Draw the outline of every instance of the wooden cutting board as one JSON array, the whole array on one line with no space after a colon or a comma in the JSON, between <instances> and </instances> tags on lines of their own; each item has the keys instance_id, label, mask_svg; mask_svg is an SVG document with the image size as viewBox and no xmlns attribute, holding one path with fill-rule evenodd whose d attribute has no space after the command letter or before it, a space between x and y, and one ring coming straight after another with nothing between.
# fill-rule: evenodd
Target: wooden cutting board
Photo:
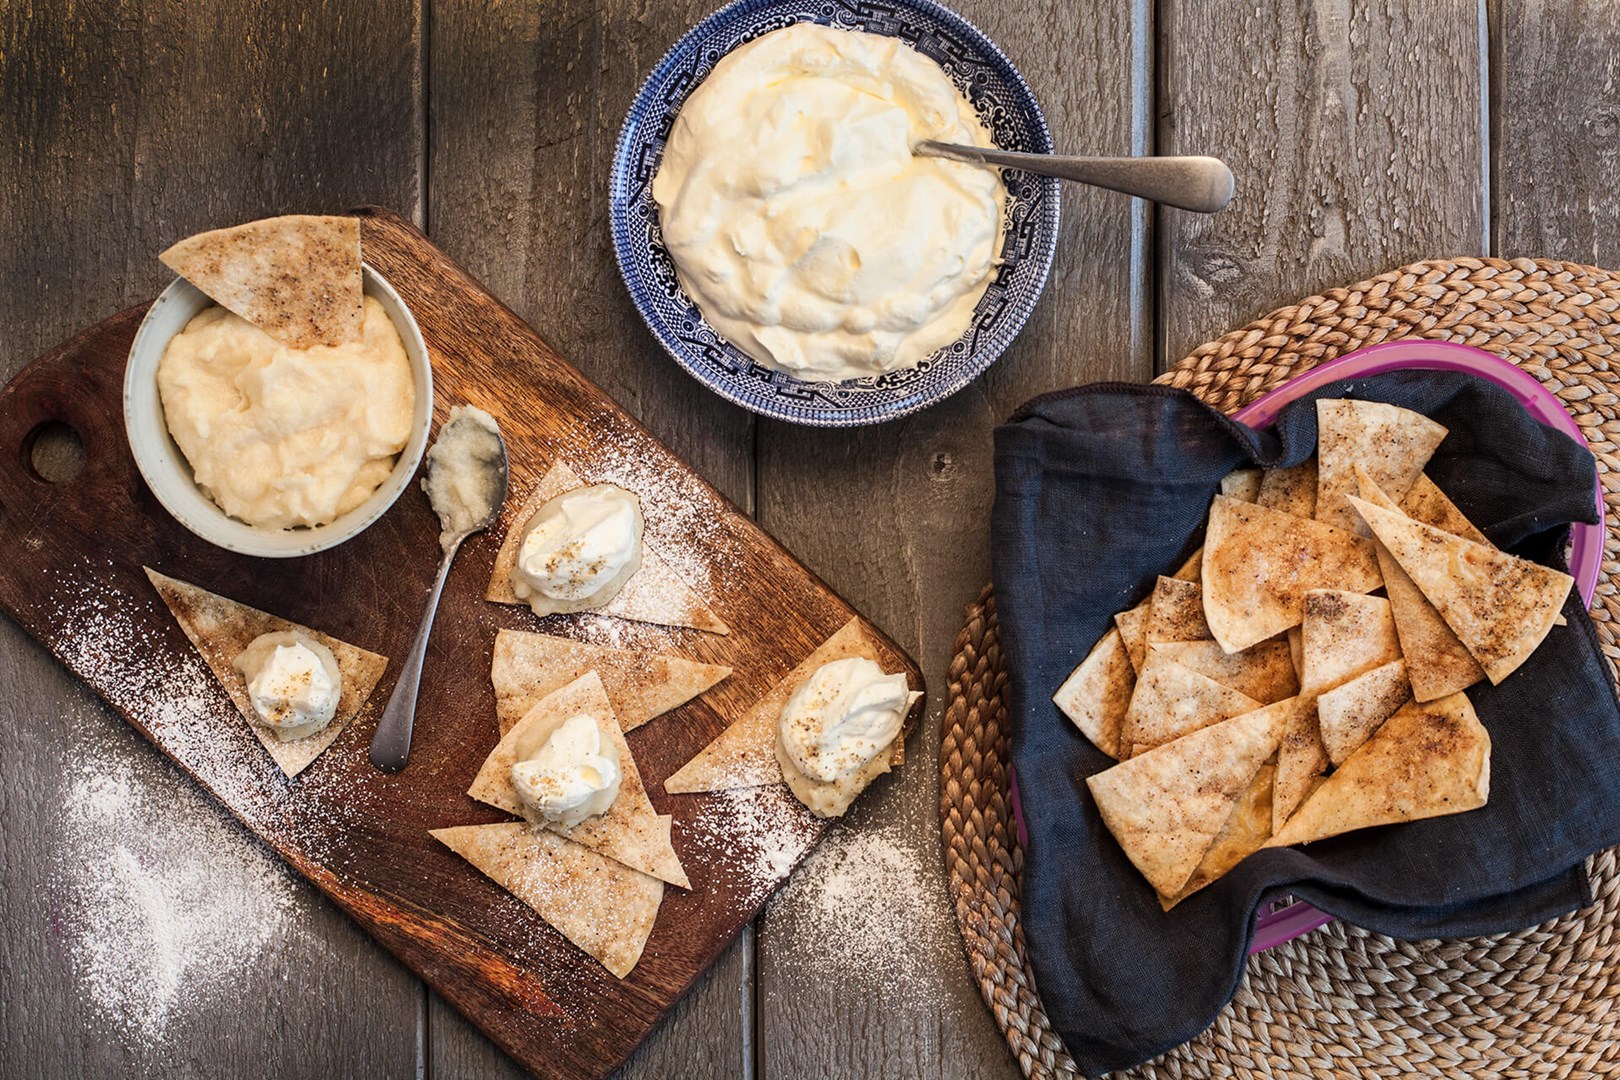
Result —
<instances>
[{"instance_id":1,"label":"wooden cutting board","mask_svg":"<svg viewBox=\"0 0 1620 1080\"><path fill-rule=\"evenodd\" d=\"M589 481L612 479L642 495L650 540L732 628L729 636L653 627L588 614L537 620L525 610L492 605L481 599L508 519L466 545L448 582L427 661L410 765L392 777L370 767L366 748L416 626L438 556L436 520L416 485L368 532L335 550L296 560L258 560L215 549L173 521L144 486L130 455L122 428L121 383L127 353L145 306L117 314L32 362L0 396L0 528L0 606L297 869L524 1066L546 1076L599 1077L618 1067L791 871L825 828L778 786L731 794L667 796L661 783L854 614L852 608L653 438L402 218L375 209L361 211L364 258L393 284L419 321L434 367L436 423L456 404L472 402L497 415L510 446L513 508L559 453ZM669 888L639 967L618 981L521 904L427 835L430 828L508 819L464 794L498 735L488 666L499 627L537 630L730 665L736 672L701 698L630 733L628 739L657 810L674 816L674 842L694 889ZM390 666L359 719L296 781L274 767L147 582L144 565L390 656ZM69 424L83 441L87 464L75 477L50 484L30 466L32 441L42 424ZM887 670L905 670L920 688L917 664L877 631Z\"/></svg>"}]
</instances>

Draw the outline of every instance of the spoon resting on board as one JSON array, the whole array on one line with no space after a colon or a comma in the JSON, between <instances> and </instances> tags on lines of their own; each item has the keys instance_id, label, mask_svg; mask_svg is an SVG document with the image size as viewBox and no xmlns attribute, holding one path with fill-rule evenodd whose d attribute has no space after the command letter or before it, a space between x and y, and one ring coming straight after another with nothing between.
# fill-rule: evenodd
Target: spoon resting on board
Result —
<instances>
[{"instance_id":1,"label":"spoon resting on board","mask_svg":"<svg viewBox=\"0 0 1620 1080\"><path fill-rule=\"evenodd\" d=\"M381 716L370 749L370 760L378 769L392 773L403 768L408 760L422 668L442 591L451 565L465 538L494 524L506 499L509 469L505 444L494 419L474 406L454 408L428 455L427 475L422 484L441 523L440 541L443 554L418 632Z\"/></svg>"},{"instance_id":2,"label":"spoon resting on board","mask_svg":"<svg viewBox=\"0 0 1620 1080\"><path fill-rule=\"evenodd\" d=\"M1236 187L1232 171L1219 159L1205 156L1127 157L1118 158L1071 156L1017 152L927 140L913 147L917 154L976 164L999 166L1072 180L1128 194L1178 208L1203 213L1217 213L1229 203Z\"/></svg>"}]
</instances>

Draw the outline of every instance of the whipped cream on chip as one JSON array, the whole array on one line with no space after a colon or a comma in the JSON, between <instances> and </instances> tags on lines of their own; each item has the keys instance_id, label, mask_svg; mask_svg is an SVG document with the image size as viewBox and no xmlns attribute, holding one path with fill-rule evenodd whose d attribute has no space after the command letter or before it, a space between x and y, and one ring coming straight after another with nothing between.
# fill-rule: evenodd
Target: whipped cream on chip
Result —
<instances>
[{"instance_id":1,"label":"whipped cream on chip","mask_svg":"<svg viewBox=\"0 0 1620 1080\"><path fill-rule=\"evenodd\" d=\"M637 495L612 484L597 484L571 490L543 504L527 524L512 573L513 591L540 615L599 607L613 598L641 563L643 523Z\"/></svg>"},{"instance_id":2,"label":"whipped cream on chip","mask_svg":"<svg viewBox=\"0 0 1620 1080\"><path fill-rule=\"evenodd\" d=\"M284 741L305 737L325 728L334 719L341 696L341 675L335 657L327 646L300 633L279 631L258 636L232 663L245 678L255 722Z\"/></svg>"},{"instance_id":3,"label":"whipped cream on chip","mask_svg":"<svg viewBox=\"0 0 1620 1080\"><path fill-rule=\"evenodd\" d=\"M511 779L521 804L546 821L569 827L607 811L619 794L622 778L621 763L617 746L603 738L596 718L579 712L555 727L539 746L531 749L511 765Z\"/></svg>"},{"instance_id":4,"label":"whipped cream on chip","mask_svg":"<svg viewBox=\"0 0 1620 1080\"><path fill-rule=\"evenodd\" d=\"M885 674L875 662L863 657L850 657L823 664L802 683L784 705L780 720L781 747L792 764L805 778L830 783L852 775L890 746L899 733L911 700L904 673Z\"/></svg>"}]
</instances>

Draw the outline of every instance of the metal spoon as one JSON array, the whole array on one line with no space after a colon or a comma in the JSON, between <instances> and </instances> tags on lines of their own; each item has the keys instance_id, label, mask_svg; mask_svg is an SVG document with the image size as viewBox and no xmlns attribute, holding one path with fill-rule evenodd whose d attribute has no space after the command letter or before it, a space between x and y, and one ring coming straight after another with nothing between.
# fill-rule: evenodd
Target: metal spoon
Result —
<instances>
[{"instance_id":1,"label":"metal spoon","mask_svg":"<svg viewBox=\"0 0 1620 1080\"><path fill-rule=\"evenodd\" d=\"M1224 208L1233 196L1235 184L1231 171L1220 159L1204 156L1130 157L1118 158L1067 156L1017 152L924 140L915 146L915 153L963 162L1007 167L1076 181L1144 198L1174 207L1204 213L1214 213Z\"/></svg>"},{"instance_id":2,"label":"metal spoon","mask_svg":"<svg viewBox=\"0 0 1620 1080\"><path fill-rule=\"evenodd\" d=\"M405 767L410 750L419 685L426 651L442 592L451 565L465 538L490 526L497 519L505 500L508 480L508 462L505 444L498 430L492 430L499 453L477 463L491 471L484 474L488 510L470 523L455 521L449 507L441 505L432 481L437 470L444 467L442 457L430 451L428 458L428 475L423 484L445 530L440 536L443 554L418 632L405 661L403 669L384 708L370 748L370 760L378 768L391 773ZM472 424L487 432L491 424L458 408L441 430L433 451L438 451L447 441L477 434L461 430L460 425Z\"/></svg>"}]
</instances>

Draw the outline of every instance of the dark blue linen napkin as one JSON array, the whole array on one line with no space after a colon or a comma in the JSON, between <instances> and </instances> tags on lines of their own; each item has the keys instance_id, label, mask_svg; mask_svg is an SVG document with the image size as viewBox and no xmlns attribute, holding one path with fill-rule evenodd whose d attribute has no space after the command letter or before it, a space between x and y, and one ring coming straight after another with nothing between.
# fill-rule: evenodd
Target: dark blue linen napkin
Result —
<instances>
[{"instance_id":1,"label":"dark blue linen napkin","mask_svg":"<svg viewBox=\"0 0 1620 1080\"><path fill-rule=\"evenodd\" d=\"M1112 615L1138 603L1200 543L1209 504L1223 476L1235 467L1297 465L1316 446L1315 399L1345 397L1388 402L1426 414L1450 429L1426 471L1492 541L1507 550L1561 568L1570 522L1594 522L1595 460L1585 447L1533 420L1510 394L1485 381L1450 372L1398 372L1329 385L1285 408L1274 429L1258 433L1210 409L1187 392L1161 387L1105 383L1036 398L996 431L996 499L992 516L993 581L1010 683L1012 751L1029 838L1022 883L1022 917L1032 965L1048 1016L1087 1076L1135 1065L1191 1038L1208 1026L1238 988L1257 908L1283 895L1295 895L1340 918L1401 939L1472 936L1528 927L1591 902L1582 859L1620 841L1620 706L1590 620L1573 591L1562 626L1501 686L1478 685L1467 692L1493 741L1489 805L1465 814L1357 832L1297 849L1261 851L1168 913L1104 827L1083 781L1111 764L1054 706L1050 696L1109 626Z\"/></svg>"}]
</instances>

